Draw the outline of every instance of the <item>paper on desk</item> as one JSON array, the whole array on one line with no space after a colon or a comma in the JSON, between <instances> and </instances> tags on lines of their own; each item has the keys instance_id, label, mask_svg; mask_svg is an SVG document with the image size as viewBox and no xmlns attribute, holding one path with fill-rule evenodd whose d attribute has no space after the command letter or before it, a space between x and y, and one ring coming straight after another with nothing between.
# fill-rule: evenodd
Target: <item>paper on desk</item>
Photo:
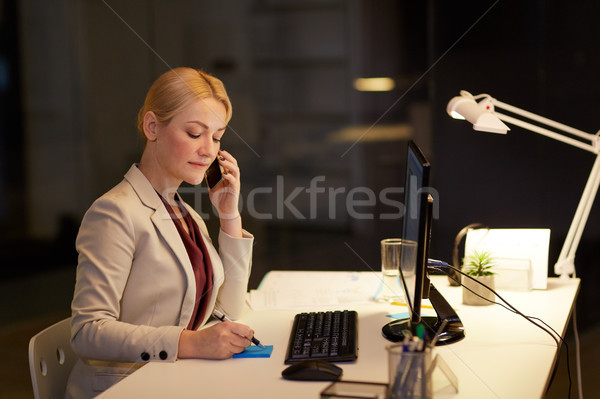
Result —
<instances>
[{"instance_id":1,"label":"paper on desk","mask_svg":"<svg viewBox=\"0 0 600 399\"><path fill-rule=\"evenodd\" d=\"M281 272L273 271L267 275L257 290L251 290L248 296L249 305L254 310L292 309L302 307L325 306L346 306L371 302L380 281L380 274L369 272Z\"/></svg>"}]
</instances>

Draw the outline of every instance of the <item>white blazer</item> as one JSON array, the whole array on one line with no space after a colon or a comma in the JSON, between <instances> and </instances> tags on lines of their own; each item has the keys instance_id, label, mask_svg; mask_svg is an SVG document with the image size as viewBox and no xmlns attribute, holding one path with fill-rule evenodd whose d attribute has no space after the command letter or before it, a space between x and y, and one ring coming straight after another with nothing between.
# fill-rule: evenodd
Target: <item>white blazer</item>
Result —
<instances>
[{"instance_id":1,"label":"white blazer","mask_svg":"<svg viewBox=\"0 0 600 399\"><path fill-rule=\"evenodd\" d=\"M94 397L148 361L174 362L177 358L179 336L189 323L193 312L196 290L192 266L181 237L156 191L137 166L133 164L122 182L94 202L83 218L76 243L79 255L72 310L71 344L74 350L81 358L72 371L67 388L67 397ZM204 222L192 208L186 204L204 237L213 269L214 283L206 314L202 324L206 323L215 305L235 320L243 310L251 266L253 236L244 231L244 238L233 238L220 230L219 237L219 252L214 248Z\"/></svg>"}]
</instances>

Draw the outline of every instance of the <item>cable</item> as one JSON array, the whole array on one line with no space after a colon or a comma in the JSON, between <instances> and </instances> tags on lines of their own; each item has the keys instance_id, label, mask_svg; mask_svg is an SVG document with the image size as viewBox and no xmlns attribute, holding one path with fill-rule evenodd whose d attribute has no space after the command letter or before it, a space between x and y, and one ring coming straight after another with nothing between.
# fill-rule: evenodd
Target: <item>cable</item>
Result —
<instances>
[{"instance_id":1,"label":"cable","mask_svg":"<svg viewBox=\"0 0 600 399\"><path fill-rule=\"evenodd\" d=\"M459 260L459 248L461 241L467 234L470 229L483 228L488 228L485 224L481 223L471 223L461 229L454 239L454 244L452 254L452 261L454 265L460 265ZM448 279L451 286L459 286L461 277L459 273L455 273L451 270L449 270L445 273L448 275Z\"/></svg>"},{"instance_id":2,"label":"cable","mask_svg":"<svg viewBox=\"0 0 600 399\"><path fill-rule=\"evenodd\" d=\"M536 317L525 315L517 309L491 288L469 275L443 261L428 259L428 268L436 269L442 272L446 272L447 275L452 278L450 273L445 271L453 270L457 273L459 273L494 293L496 297L503 301L507 306L501 303L487 299L474 292L459 282L463 287L477 296L495 304L499 305L512 312L519 315L537 327L541 329L551 336L557 345L558 353L557 360L548 386L551 386L556 374L560 358L560 354L561 342L565 346L567 362L567 372L569 384L568 389L569 397L570 397L572 381L571 377L568 345L561 335L557 333L554 329L542 320ZM534 321L535 319L548 328L548 330ZM560 338L560 343L559 341L556 337Z\"/></svg>"},{"instance_id":3,"label":"cable","mask_svg":"<svg viewBox=\"0 0 600 399\"><path fill-rule=\"evenodd\" d=\"M545 328L531 321L534 320L538 320L543 324L555 334L562 340L562 337L555 330L540 319L536 317L532 316L527 316L522 313L503 298L495 291L483 283L475 279L471 276L453 267L454 266L447 265L447 267L453 269L459 273L475 282L484 287L492 292L507 305L494 301L490 300L479 295L467 287L461 284L464 288L476 295L494 304L501 306L510 311L523 317L530 322L543 330L551 336L557 345L560 348L560 344L554 335L549 331ZM437 266L438 270L444 271L442 267Z\"/></svg>"},{"instance_id":4,"label":"cable","mask_svg":"<svg viewBox=\"0 0 600 399\"><path fill-rule=\"evenodd\" d=\"M509 303L496 292L486 285L463 272L459 271L459 273L476 282L492 292L499 298L509 306L505 306L504 304L490 300L481 296L470 289L461 284L466 289L476 295L492 303L499 305L512 312L521 316L534 325L547 333L556 343L558 351L557 361L554 367L548 386L550 387L556 375L557 369L560 359L560 349L561 347L559 342L553 334L545 328L533 321L536 320L543 324L556 335L565 346L567 362L567 373L569 382L568 391L570 398L571 387L572 385L571 376L568 345L560 335L555 330L542 320L536 317L525 315ZM453 268L452 266L448 265L448 267Z\"/></svg>"}]
</instances>

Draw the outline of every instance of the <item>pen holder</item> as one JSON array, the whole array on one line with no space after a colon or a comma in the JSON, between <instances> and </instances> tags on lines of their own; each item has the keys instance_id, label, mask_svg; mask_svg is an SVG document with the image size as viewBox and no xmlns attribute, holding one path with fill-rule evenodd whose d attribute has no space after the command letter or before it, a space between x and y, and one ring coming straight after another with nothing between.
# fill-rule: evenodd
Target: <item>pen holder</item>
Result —
<instances>
[{"instance_id":1,"label":"pen holder","mask_svg":"<svg viewBox=\"0 0 600 399\"><path fill-rule=\"evenodd\" d=\"M405 345L401 344L387 346L388 356L389 380L387 399L398 399L409 398L428 399L432 398L432 388L431 373L427 372L431 365L431 349L428 347L421 351L413 351L407 350Z\"/></svg>"}]
</instances>

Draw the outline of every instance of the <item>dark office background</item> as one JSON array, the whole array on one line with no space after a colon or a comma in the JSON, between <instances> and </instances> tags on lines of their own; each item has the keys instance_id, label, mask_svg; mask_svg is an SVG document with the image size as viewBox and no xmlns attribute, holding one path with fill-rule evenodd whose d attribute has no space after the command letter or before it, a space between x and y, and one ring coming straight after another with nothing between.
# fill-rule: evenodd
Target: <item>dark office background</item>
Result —
<instances>
[{"instance_id":1,"label":"dark office background","mask_svg":"<svg viewBox=\"0 0 600 399\"><path fill-rule=\"evenodd\" d=\"M449 119L445 104L463 88L475 94L488 93L502 101L594 134L600 126L600 103L599 4L594 1L446 1L290 0L202 1L0 0L0 252L2 280L0 284L0 339L5 365L0 375L0 397L31 397L25 344L33 333L68 315L76 262L74 240L81 217L94 199L120 181L130 165L138 160L143 144L135 130L135 117L151 81L172 66L200 67L223 79L233 102L234 115L222 146L236 155L243 173L243 200L257 187L272 188L272 194L256 194L252 209L243 204L245 226L257 236L251 288L255 288L265 272L275 269L364 270L379 269L379 239L400 234L401 219L382 219L393 210L378 201L355 207L362 220L347 210L346 201L355 187L367 187L377 194L387 187L402 187L406 140L415 139L433 164L433 187L438 193L439 218L434 221L431 256L450 260L455 235L466 225L478 221L496 228L551 228L550 277L594 160L594 155L516 127L506 136L474 132L467 123ZM599 330L597 315L599 269L597 259L600 240L600 204L596 204L590 215L576 258L577 275L583 280L576 310L581 334L591 342ZM398 84L392 92L366 93L352 88L355 77L392 76ZM306 190L317 175L324 190L313 204L305 191L292 199L293 209L282 207L282 199L299 187ZM184 197L211 214L201 188L183 187ZM565 366L561 366L549 396L564 397ZM584 378L584 390L588 395L599 383ZM354 200L369 200L365 193L352 193ZM210 229L216 229L214 215L208 221Z\"/></svg>"}]
</instances>

